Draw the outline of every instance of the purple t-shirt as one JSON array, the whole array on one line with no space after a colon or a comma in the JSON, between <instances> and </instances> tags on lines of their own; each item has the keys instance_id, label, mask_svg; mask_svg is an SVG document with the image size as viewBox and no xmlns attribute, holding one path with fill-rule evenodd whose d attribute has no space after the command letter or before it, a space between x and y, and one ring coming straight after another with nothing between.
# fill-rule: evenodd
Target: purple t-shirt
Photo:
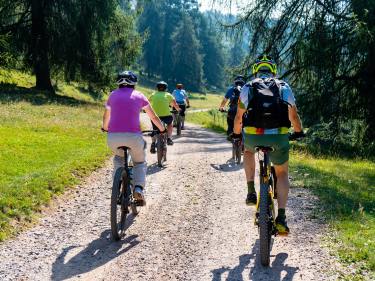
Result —
<instances>
[{"instance_id":1,"label":"purple t-shirt","mask_svg":"<svg viewBox=\"0 0 375 281\"><path fill-rule=\"evenodd\" d=\"M140 123L140 113L141 109L149 105L148 99L141 93L131 88L119 88L111 93L106 104L106 108L110 108L110 120L109 125L108 132L126 132L137 133L141 132Z\"/></svg>"}]
</instances>

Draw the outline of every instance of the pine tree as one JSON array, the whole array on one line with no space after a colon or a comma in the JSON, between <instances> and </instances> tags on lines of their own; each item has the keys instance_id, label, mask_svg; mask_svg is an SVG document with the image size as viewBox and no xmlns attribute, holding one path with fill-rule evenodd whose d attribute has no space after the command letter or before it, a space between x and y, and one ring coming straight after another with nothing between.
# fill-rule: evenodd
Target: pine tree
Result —
<instances>
[{"instance_id":1,"label":"pine tree","mask_svg":"<svg viewBox=\"0 0 375 281\"><path fill-rule=\"evenodd\" d=\"M202 83L202 58L199 52L200 46L195 34L193 22L188 15L183 16L181 21L172 37L173 43L173 70L175 82L183 83L190 89L196 91L200 90Z\"/></svg>"}]
</instances>

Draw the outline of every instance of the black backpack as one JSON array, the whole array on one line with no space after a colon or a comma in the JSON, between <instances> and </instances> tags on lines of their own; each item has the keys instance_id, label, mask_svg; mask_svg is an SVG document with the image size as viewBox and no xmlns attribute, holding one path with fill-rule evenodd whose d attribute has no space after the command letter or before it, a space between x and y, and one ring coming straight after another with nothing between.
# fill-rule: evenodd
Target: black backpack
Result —
<instances>
[{"instance_id":1,"label":"black backpack","mask_svg":"<svg viewBox=\"0 0 375 281\"><path fill-rule=\"evenodd\" d=\"M250 82L250 90L252 93L252 98L249 102L244 122L244 126L247 126L267 129L285 127L290 128L291 124L289 120L288 107L288 103L281 98L281 85L285 82L273 78L265 79L257 78Z\"/></svg>"}]
</instances>

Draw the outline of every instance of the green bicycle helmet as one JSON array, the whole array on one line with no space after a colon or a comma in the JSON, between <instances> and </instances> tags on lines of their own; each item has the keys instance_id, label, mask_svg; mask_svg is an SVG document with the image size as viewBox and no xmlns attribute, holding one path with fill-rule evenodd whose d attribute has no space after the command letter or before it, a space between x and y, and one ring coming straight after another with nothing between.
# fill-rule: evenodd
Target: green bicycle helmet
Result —
<instances>
[{"instance_id":1,"label":"green bicycle helmet","mask_svg":"<svg viewBox=\"0 0 375 281\"><path fill-rule=\"evenodd\" d=\"M256 61L253 65L252 67L252 71L253 75L257 74L260 71L270 72L275 75L276 75L277 71L277 67L275 61L270 57L266 55L261 55L263 56L258 57Z\"/></svg>"}]
</instances>

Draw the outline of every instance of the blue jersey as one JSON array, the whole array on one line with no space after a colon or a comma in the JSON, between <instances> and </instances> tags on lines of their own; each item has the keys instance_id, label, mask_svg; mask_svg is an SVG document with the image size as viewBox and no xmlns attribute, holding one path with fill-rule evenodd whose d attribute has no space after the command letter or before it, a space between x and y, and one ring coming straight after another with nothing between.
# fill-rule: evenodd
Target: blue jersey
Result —
<instances>
[{"instance_id":1,"label":"blue jersey","mask_svg":"<svg viewBox=\"0 0 375 281\"><path fill-rule=\"evenodd\" d=\"M185 101L187 97L187 94L185 90L181 89L175 89L172 94L178 104L185 104Z\"/></svg>"}]
</instances>

